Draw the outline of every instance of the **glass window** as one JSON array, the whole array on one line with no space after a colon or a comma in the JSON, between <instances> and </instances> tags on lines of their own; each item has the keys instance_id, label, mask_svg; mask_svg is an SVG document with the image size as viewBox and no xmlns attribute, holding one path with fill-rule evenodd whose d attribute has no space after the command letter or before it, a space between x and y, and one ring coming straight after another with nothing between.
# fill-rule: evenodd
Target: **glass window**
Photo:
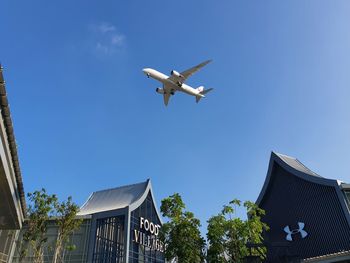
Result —
<instances>
[{"instance_id":1,"label":"glass window","mask_svg":"<svg viewBox=\"0 0 350 263\"><path fill-rule=\"evenodd\" d=\"M104 263L119 263L123 262L124 250L124 216L120 216L118 217L113 217L98 219L96 222L96 233L94 249L92 262L97 263L103 262Z\"/></svg>"}]
</instances>

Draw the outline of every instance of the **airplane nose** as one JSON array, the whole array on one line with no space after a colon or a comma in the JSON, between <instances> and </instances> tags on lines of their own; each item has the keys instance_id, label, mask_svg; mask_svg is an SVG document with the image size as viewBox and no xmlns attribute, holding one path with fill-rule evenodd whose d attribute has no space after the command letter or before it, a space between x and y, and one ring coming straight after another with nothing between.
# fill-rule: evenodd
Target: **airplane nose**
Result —
<instances>
[{"instance_id":1,"label":"airplane nose","mask_svg":"<svg viewBox=\"0 0 350 263\"><path fill-rule=\"evenodd\" d=\"M145 68L141 70L146 74L149 79L150 75L149 70L148 68Z\"/></svg>"}]
</instances>

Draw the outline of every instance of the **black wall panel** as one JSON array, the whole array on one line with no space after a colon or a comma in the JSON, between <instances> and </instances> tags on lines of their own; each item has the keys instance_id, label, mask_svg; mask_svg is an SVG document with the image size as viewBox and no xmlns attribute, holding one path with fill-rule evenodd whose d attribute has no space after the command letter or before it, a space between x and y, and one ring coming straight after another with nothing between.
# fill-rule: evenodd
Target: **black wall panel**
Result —
<instances>
[{"instance_id":1,"label":"black wall panel","mask_svg":"<svg viewBox=\"0 0 350 263\"><path fill-rule=\"evenodd\" d=\"M315 183L303 179L288 172L276 163L275 163L272 170L269 185L260 203L260 207L266 210L266 215L263 220L272 228L266 234L266 241L271 244L286 243L289 247L289 253L305 258L328 254L350 249L350 228L336 191L335 187ZM286 241L287 234L284 230L285 226L289 226L291 230L298 229L298 222L306 223L304 229L308 234L305 238L301 238L300 232L292 235L293 241Z\"/></svg>"}]
</instances>

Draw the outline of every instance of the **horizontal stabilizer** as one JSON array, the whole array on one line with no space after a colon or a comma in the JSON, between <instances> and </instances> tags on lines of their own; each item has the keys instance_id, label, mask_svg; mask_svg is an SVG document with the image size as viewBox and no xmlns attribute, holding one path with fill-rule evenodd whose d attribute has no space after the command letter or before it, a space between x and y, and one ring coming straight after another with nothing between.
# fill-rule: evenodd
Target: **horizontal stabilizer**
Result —
<instances>
[{"instance_id":1,"label":"horizontal stabilizer","mask_svg":"<svg viewBox=\"0 0 350 263\"><path fill-rule=\"evenodd\" d=\"M204 90L200 93L204 95L205 94L213 90L213 88L209 88L209 89Z\"/></svg>"},{"instance_id":2,"label":"horizontal stabilizer","mask_svg":"<svg viewBox=\"0 0 350 263\"><path fill-rule=\"evenodd\" d=\"M199 91L199 95L197 96L196 97L196 101L197 103L201 100L200 99L205 97L204 95L213 90L213 88L206 89L205 90L203 86L200 87L196 89Z\"/></svg>"}]
</instances>

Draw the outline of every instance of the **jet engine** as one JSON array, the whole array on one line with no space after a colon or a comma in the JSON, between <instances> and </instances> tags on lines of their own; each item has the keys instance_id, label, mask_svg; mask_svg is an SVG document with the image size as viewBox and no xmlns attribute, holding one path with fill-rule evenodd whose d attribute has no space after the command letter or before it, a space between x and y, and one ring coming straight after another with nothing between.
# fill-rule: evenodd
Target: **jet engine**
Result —
<instances>
[{"instance_id":1,"label":"jet engine","mask_svg":"<svg viewBox=\"0 0 350 263\"><path fill-rule=\"evenodd\" d=\"M180 78L184 78L185 77L178 72L174 70L172 70L171 73L172 76L175 76Z\"/></svg>"},{"instance_id":2,"label":"jet engine","mask_svg":"<svg viewBox=\"0 0 350 263\"><path fill-rule=\"evenodd\" d=\"M156 88L156 92L160 94L164 94L164 89L162 88Z\"/></svg>"}]
</instances>

